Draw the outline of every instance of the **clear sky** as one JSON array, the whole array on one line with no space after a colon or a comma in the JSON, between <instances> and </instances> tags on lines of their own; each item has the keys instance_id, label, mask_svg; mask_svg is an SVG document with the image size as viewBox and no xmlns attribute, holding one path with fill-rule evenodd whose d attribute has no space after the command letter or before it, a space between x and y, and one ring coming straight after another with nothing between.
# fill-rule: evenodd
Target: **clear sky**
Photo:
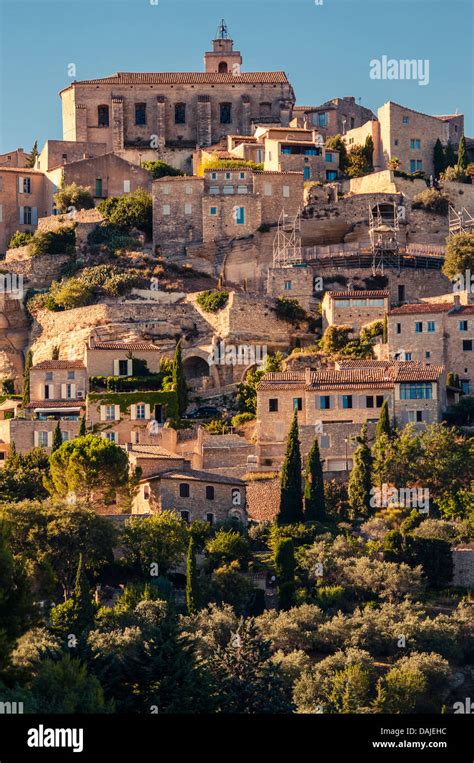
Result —
<instances>
[{"instance_id":1,"label":"clear sky","mask_svg":"<svg viewBox=\"0 0 474 763\"><path fill-rule=\"evenodd\" d=\"M68 64L75 63L78 80L95 78L121 71L203 71L202 53L209 48L221 17L225 17L236 48L243 54L243 71L284 70L293 85L299 105L316 105L336 96L354 95L363 104L375 110L388 99L430 114L465 113L467 135L474 136L473 75L473 0L324 0L321 6L313 0L157 0L124 0L0 0L0 153L19 147L29 150L37 138L40 148L46 139L62 139L61 111L58 91L72 81L68 76ZM374 80L369 77L369 61L385 57L397 59L429 59L429 85L423 86L414 81Z\"/></svg>"}]
</instances>

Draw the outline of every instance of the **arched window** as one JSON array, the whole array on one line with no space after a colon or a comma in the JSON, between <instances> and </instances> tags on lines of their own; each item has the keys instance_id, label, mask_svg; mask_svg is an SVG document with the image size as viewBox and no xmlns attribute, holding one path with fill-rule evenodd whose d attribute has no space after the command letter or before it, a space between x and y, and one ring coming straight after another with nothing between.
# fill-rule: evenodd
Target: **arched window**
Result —
<instances>
[{"instance_id":1,"label":"arched window","mask_svg":"<svg viewBox=\"0 0 474 763\"><path fill-rule=\"evenodd\" d=\"M109 127L109 109L108 105L98 105L98 127Z\"/></svg>"},{"instance_id":2,"label":"arched window","mask_svg":"<svg viewBox=\"0 0 474 763\"><path fill-rule=\"evenodd\" d=\"M176 103L175 106L175 124L185 124L186 120L186 103Z\"/></svg>"},{"instance_id":3,"label":"arched window","mask_svg":"<svg viewBox=\"0 0 474 763\"><path fill-rule=\"evenodd\" d=\"M219 73L228 73L228 63L223 61L219 63L218 70Z\"/></svg>"}]
</instances>

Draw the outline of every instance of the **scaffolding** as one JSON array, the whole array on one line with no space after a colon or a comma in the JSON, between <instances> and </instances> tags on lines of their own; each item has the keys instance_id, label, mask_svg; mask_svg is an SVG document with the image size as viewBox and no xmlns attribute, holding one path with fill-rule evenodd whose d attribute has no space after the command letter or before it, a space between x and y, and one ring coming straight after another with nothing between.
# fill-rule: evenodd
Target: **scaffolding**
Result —
<instances>
[{"instance_id":1,"label":"scaffolding","mask_svg":"<svg viewBox=\"0 0 474 763\"><path fill-rule=\"evenodd\" d=\"M279 216L277 232L273 242L273 267L290 267L302 264L301 229L301 212L300 208L294 216L286 214L284 208Z\"/></svg>"},{"instance_id":2,"label":"scaffolding","mask_svg":"<svg viewBox=\"0 0 474 763\"><path fill-rule=\"evenodd\" d=\"M449 207L449 236L459 233L467 233L474 230L474 217L467 211L465 207L461 208L458 212L451 204Z\"/></svg>"},{"instance_id":3,"label":"scaffolding","mask_svg":"<svg viewBox=\"0 0 474 763\"><path fill-rule=\"evenodd\" d=\"M399 212L397 202L383 203L384 204L377 203L375 208L369 207L369 235L371 244L372 256L372 271L374 276L378 273L384 274L384 268L401 269L399 240L398 241L399 225Z\"/></svg>"}]
</instances>

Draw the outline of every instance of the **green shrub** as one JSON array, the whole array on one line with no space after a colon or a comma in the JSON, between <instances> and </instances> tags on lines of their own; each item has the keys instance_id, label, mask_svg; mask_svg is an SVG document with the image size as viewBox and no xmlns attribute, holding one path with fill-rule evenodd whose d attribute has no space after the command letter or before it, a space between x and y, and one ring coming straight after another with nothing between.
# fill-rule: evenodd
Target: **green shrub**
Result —
<instances>
[{"instance_id":1,"label":"green shrub","mask_svg":"<svg viewBox=\"0 0 474 763\"><path fill-rule=\"evenodd\" d=\"M414 196L412 206L413 209L422 209L433 214L444 216L448 215L449 203L449 199L437 190L433 188L434 189L427 189Z\"/></svg>"},{"instance_id":2,"label":"green shrub","mask_svg":"<svg viewBox=\"0 0 474 763\"><path fill-rule=\"evenodd\" d=\"M60 282L54 281L50 287L49 298L43 301L43 306L50 310L65 309L71 309L91 304L101 295L115 297L125 293L134 286L140 284L141 278L137 273L129 272L120 272L116 267L108 265L100 265L95 267L85 268L76 275Z\"/></svg>"},{"instance_id":3,"label":"green shrub","mask_svg":"<svg viewBox=\"0 0 474 763\"><path fill-rule=\"evenodd\" d=\"M252 161L241 159L219 159L215 157L204 163L198 169L198 175L203 176L205 171L213 169L227 169L232 170L247 169L255 171L260 171L264 169L264 163L256 163Z\"/></svg>"},{"instance_id":4,"label":"green shrub","mask_svg":"<svg viewBox=\"0 0 474 763\"><path fill-rule=\"evenodd\" d=\"M229 294L227 291L215 291L210 290L199 293L197 297L197 304L206 312L217 312L225 306L228 302Z\"/></svg>"},{"instance_id":5,"label":"green shrub","mask_svg":"<svg viewBox=\"0 0 474 763\"><path fill-rule=\"evenodd\" d=\"M107 222L103 222L92 231L88 237L88 244L91 246L97 246L104 250L110 254L114 254L117 250L133 248L137 243L135 239L126 233L116 225Z\"/></svg>"},{"instance_id":6,"label":"green shrub","mask_svg":"<svg viewBox=\"0 0 474 763\"><path fill-rule=\"evenodd\" d=\"M278 318L294 325L298 324L307 318L306 312L302 306L299 303L297 299L286 298L281 296L276 299L275 311Z\"/></svg>"},{"instance_id":7,"label":"green shrub","mask_svg":"<svg viewBox=\"0 0 474 763\"><path fill-rule=\"evenodd\" d=\"M52 231L36 231L30 242L30 255L35 256L59 254L72 256L75 252L75 224L68 226L64 226Z\"/></svg>"},{"instance_id":8,"label":"green shrub","mask_svg":"<svg viewBox=\"0 0 474 763\"><path fill-rule=\"evenodd\" d=\"M33 237L33 233L29 232L17 231L11 236L8 246L8 248L16 248L21 247L30 243Z\"/></svg>"},{"instance_id":9,"label":"green shrub","mask_svg":"<svg viewBox=\"0 0 474 763\"><path fill-rule=\"evenodd\" d=\"M185 173L178 169L162 161L157 160L153 161L144 161L141 166L146 169L152 173L154 179L158 179L162 177L183 176Z\"/></svg>"},{"instance_id":10,"label":"green shrub","mask_svg":"<svg viewBox=\"0 0 474 763\"><path fill-rule=\"evenodd\" d=\"M54 195L54 200L59 211L63 213L68 212L71 207L77 210L94 208L94 200L89 187L80 186L74 182L59 189Z\"/></svg>"},{"instance_id":11,"label":"green shrub","mask_svg":"<svg viewBox=\"0 0 474 763\"><path fill-rule=\"evenodd\" d=\"M236 415L231 419L231 423L233 427L237 427L242 424L246 423L246 422L255 420L256 416L255 413L245 412Z\"/></svg>"},{"instance_id":12,"label":"green shrub","mask_svg":"<svg viewBox=\"0 0 474 763\"><path fill-rule=\"evenodd\" d=\"M110 197L101 202L98 206L99 211L109 222L115 225L122 230L128 231L135 228L145 233L150 238L152 234L152 199L151 194L140 188L133 192L120 197Z\"/></svg>"}]
</instances>

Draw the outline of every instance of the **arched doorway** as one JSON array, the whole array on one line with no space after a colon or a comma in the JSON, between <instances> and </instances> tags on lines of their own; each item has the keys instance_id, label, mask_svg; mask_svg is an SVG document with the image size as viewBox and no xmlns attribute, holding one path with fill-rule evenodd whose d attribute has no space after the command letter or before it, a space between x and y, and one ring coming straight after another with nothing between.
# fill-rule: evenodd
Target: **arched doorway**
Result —
<instances>
[{"instance_id":1,"label":"arched doorway","mask_svg":"<svg viewBox=\"0 0 474 763\"><path fill-rule=\"evenodd\" d=\"M197 381L203 378L210 376L210 370L209 363L201 357L197 356L192 356L185 359L183 363L183 369L186 380L190 382Z\"/></svg>"},{"instance_id":2,"label":"arched doorway","mask_svg":"<svg viewBox=\"0 0 474 763\"><path fill-rule=\"evenodd\" d=\"M225 62L220 62L218 68L218 72L221 73L228 73L228 64Z\"/></svg>"}]
</instances>

